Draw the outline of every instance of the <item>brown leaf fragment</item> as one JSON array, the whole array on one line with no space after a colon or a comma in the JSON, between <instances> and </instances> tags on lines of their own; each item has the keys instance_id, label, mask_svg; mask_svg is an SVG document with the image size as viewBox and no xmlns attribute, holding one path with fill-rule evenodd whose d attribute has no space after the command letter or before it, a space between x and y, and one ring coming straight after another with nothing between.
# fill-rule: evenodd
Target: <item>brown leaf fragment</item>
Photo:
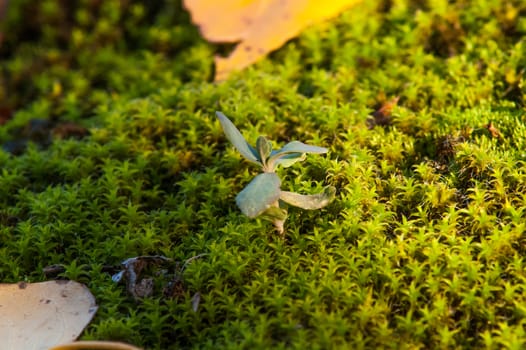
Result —
<instances>
[{"instance_id":1,"label":"brown leaf fragment","mask_svg":"<svg viewBox=\"0 0 526 350\"><path fill-rule=\"evenodd\" d=\"M384 102L380 108L371 114L373 118L368 119L368 126L370 130L375 126L387 126L391 124L391 115L394 108L398 102L400 97L397 96L386 102Z\"/></svg>"},{"instance_id":2,"label":"brown leaf fragment","mask_svg":"<svg viewBox=\"0 0 526 350\"><path fill-rule=\"evenodd\" d=\"M494 126L493 122L490 121L485 127L489 132L490 134L493 138L501 138L502 136L499 130Z\"/></svg>"}]
</instances>

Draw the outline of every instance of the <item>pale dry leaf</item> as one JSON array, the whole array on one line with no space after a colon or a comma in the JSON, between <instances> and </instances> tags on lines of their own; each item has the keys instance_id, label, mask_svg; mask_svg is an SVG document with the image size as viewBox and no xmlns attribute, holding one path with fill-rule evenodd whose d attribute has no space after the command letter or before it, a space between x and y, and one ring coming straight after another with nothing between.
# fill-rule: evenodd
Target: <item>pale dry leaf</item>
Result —
<instances>
[{"instance_id":1,"label":"pale dry leaf","mask_svg":"<svg viewBox=\"0 0 526 350\"><path fill-rule=\"evenodd\" d=\"M97 310L97 306L94 297L84 285L73 281L47 281L49 282L34 283L0 284L0 330L1 348L7 350L43 350L62 343L70 342L76 339L91 320Z\"/></svg>"}]
</instances>

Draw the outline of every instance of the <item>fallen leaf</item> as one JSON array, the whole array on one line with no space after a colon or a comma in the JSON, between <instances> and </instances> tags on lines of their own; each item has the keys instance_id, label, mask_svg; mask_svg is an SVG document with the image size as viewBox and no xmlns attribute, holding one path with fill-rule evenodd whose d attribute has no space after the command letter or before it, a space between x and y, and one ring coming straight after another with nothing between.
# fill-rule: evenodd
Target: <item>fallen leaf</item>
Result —
<instances>
[{"instance_id":1,"label":"fallen leaf","mask_svg":"<svg viewBox=\"0 0 526 350\"><path fill-rule=\"evenodd\" d=\"M70 342L76 339L91 320L97 310L94 297L84 285L73 281L49 281L37 283L0 284L0 336L2 349L15 349L34 350L47 349L58 344Z\"/></svg>"},{"instance_id":2,"label":"fallen leaf","mask_svg":"<svg viewBox=\"0 0 526 350\"><path fill-rule=\"evenodd\" d=\"M296 36L306 27L312 24L335 16L347 8L362 0L334 0L326 2L321 5L319 1L311 0L228 0L224 1L204 0L184 0L184 5L191 14L193 22L197 24L204 38L213 42L240 42L230 55L225 58L215 56L215 62L216 66L215 81L224 80L233 71L242 69L256 62L270 52L280 47L288 40Z\"/></svg>"}]
</instances>

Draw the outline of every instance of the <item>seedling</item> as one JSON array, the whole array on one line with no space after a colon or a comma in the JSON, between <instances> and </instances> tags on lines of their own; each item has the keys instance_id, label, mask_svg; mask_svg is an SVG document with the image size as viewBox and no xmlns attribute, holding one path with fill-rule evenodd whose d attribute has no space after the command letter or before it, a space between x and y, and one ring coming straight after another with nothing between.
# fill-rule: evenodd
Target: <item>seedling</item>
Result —
<instances>
[{"instance_id":1,"label":"seedling","mask_svg":"<svg viewBox=\"0 0 526 350\"><path fill-rule=\"evenodd\" d=\"M335 194L335 188L331 186L326 186L323 192L312 195L306 195L280 190L281 180L275 172L278 166L287 167L305 159L307 153L322 154L327 152L326 148L308 145L298 141L292 141L279 150L273 150L271 142L263 136L259 136L254 147L249 144L230 120L222 112L216 112L225 134L228 139L241 154L247 160L258 165L262 169L263 173L256 176L236 197L236 202L238 206L245 215L251 218L259 216L272 222L279 233L284 234L284 223L287 217L287 209L285 203L308 210L320 209L330 203Z\"/></svg>"}]
</instances>

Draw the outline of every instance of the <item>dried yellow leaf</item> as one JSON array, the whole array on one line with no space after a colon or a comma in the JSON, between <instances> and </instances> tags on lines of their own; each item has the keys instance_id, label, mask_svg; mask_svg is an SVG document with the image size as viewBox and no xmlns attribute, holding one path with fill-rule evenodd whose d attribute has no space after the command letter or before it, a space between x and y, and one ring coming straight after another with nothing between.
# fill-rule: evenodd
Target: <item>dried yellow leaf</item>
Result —
<instances>
[{"instance_id":1,"label":"dried yellow leaf","mask_svg":"<svg viewBox=\"0 0 526 350\"><path fill-rule=\"evenodd\" d=\"M219 81L224 79L233 71L242 69L256 62L270 52L280 47L288 40L298 35L306 26L335 16L347 8L362 0L335 0L327 1L322 4L318 1L312 0L229 0L225 1L203 0L185 0L184 5L190 12L193 20L199 27L203 36L209 41L220 42L240 42L231 54L227 58L215 57L216 69L215 80Z\"/></svg>"}]
</instances>

